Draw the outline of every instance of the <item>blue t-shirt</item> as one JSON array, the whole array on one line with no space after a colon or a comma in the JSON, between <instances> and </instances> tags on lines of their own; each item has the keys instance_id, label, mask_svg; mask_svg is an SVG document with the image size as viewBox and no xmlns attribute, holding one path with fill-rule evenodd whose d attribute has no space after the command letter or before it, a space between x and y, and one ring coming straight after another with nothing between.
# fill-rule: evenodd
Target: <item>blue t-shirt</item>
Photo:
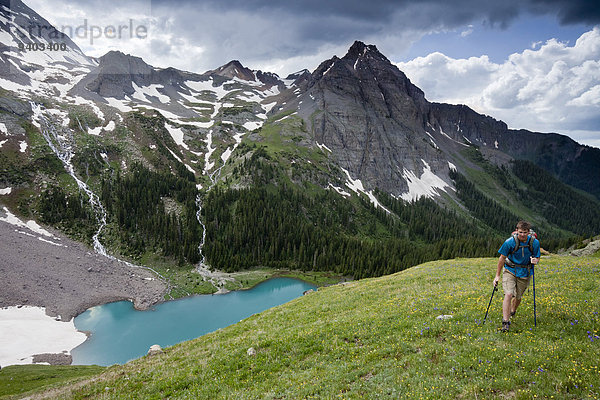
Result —
<instances>
[{"instance_id":1,"label":"blue t-shirt","mask_svg":"<svg viewBox=\"0 0 600 400\"><path fill-rule=\"evenodd\" d=\"M538 240L532 238L533 242L532 244L533 254L530 251L526 241L520 244L526 245L509 256L510 252L515 249L516 245L515 239L512 236L506 240L497 252L505 256L515 264L526 266L530 263L530 257L540 258L540 244ZM519 267L511 267L505 263L505 268L515 276L521 278L525 278L529 276L528 269ZM530 236L528 236L529 241Z\"/></svg>"}]
</instances>

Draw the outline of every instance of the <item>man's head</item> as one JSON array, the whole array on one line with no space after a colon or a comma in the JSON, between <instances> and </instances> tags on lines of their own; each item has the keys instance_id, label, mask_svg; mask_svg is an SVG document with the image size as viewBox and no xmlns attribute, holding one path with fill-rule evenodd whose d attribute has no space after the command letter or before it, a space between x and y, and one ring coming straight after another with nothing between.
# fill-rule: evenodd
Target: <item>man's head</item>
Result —
<instances>
[{"instance_id":1,"label":"man's head","mask_svg":"<svg viewBox=\"0 0 600 400\"><path fill-rule=\"evenodd\" d=\"M526 241L529 233L530 233L531 225L529 222L521 220L516 225L518 237L520 241Z\"/></svg>"}]
</instances>

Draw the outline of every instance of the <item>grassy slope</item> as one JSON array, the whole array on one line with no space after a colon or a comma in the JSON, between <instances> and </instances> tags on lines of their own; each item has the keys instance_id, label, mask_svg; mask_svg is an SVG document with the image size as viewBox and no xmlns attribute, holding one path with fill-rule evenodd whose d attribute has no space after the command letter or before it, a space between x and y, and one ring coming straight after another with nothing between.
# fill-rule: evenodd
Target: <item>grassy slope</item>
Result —
<instances>
[{"instance_id":1,"label":"grassy slope","mask_svg":"<svg viewBox=\"0 0 600 400\"><path fill-rule=\"evenodd\" d=\"M600 357L599 319L600 303L600 258L546 257L536 273L537 325L534 329L532 291L527 292L509 334L498 333L502 291L494 296L487 323L481 324L489 300L496 259L463 259L432 262L389 276L329 287L246 319L238 324L166 350L164 355L136 360L124 366L111 367L98 379L74 391L55 394L58 398L199 398L398 398L534 398L598 398L600 393L600 374L597 361ZM452 319L444 321L435 318L443 314L453 315ZM256 356L246 354L250 346L256 350Z\"/></svg>"},{"instance_id":2,"label":"grassy slope","mask_svg":"<svg viewBox=\"0 0 600 400\"><path fill-rule=\"evenodd\" d=\"M93 366L59 366L37 365L14 365L5 367L0 370L0 398L8 398L9 395L17 395L37 388L42 384L46 387L60 387L68 384L72 384L84 377L96 375L105 370L105 367Z\"/></svg>"}]
</instances>

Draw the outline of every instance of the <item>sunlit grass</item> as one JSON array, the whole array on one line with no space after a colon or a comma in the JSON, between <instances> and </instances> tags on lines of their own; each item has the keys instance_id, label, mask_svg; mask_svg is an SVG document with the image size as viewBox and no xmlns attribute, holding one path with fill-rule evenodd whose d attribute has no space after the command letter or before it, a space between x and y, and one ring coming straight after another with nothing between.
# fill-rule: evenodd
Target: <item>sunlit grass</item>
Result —
<instances>
[{"instance_id":1,"label":"sunlit grass","mask_svg":"<svg viewBox=\"0 0 600 400\"><path fill-rule=\"evenodd\" d=\"M57 398L138 398L151 399L174 398L214 399L405 398L423 399L558 398L565 399L598 398L600 391L600 340L598 316L600 309L600 262L599 258L546 257L536 271L537 328L534 324L532 289L526 294L508 333L500 333L502 291L495 293L486 324L482 322L490 297L496 259L462 259L432 262L389 276L332 286L253 316L235 325L167 349L164 355L134 361L124 366L112 367L96 380L78 389L58 394ZM247 355L250 347L255 349L256 355ZM441 315L452 315L449 319L436 319Z\"/></svg>"}]
</instances>

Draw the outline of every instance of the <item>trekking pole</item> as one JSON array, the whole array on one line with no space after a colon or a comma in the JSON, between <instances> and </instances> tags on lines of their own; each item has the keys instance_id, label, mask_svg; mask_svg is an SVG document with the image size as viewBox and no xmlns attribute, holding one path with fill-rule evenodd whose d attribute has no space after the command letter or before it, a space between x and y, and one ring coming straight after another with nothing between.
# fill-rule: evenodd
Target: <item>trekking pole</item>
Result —
<instances>
[{"instance_id":1,"label":"trekking pole","mask_svg":"<svg viewBox=\"0 0 600 400\"><path fill-rule=\"evenodd\" d=\"M532 264L532 270L531 268L532 273L533 287L533 295L534 315L534 326L537 327L536 308L536 299L535 280L535 274L534 270L535 270L534 266Z\"/></svg>"},{"instance_id":2,"label":"trekking pole","mask_svg":"<svg viewBox=\"0 0 600 400\"><path fill-rule=\"evenodd\" d=\"M484 319L482 325L486 323L485 322L487 318L488 313L493 297L496 290L497 292L497 285L498 284L494 285L491 297L486 311Z\"/></svg>"}]
</instances>

